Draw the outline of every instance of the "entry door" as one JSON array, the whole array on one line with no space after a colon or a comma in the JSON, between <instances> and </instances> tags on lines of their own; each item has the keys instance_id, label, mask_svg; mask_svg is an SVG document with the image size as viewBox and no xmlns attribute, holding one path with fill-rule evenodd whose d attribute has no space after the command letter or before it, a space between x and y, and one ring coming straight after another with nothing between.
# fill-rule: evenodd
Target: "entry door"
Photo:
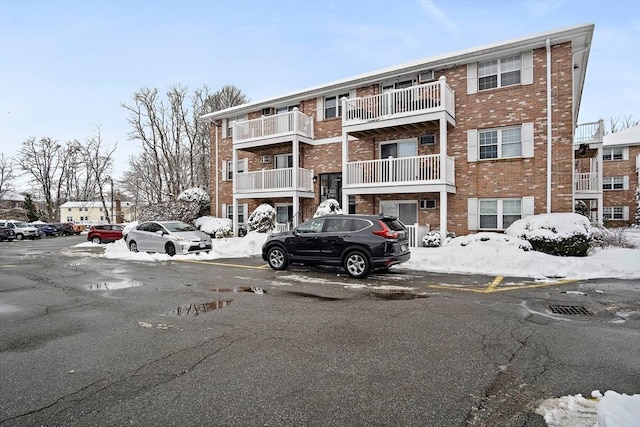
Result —
<instances>
[{"instance_id":1,"label":"entry door","mask_svg":"<svg viewBox=\"0 0 640 427\"><path fill-rule=\"evenodd\" d=\"M417 168L417 159L407 159L405 160L390 160L382 164L381 170L384 182L397 181L410 181L415 180ZM417 142L413 141L402 141L380 145L380 158L384 160L390 157L394 159L399 159L417 156Z\"/></svg>"},{"instance_id":2,"label":"entry door","mask_svg":"<svg viewBox=\"0 0 640 427\"><path fill-rule=\"evenodd\" d=\"M380 202L380 211L383 215L394 216L398 218L404 225L412 225L417 223L418 211L416 202L400 202L392 201L386 202Z\"/></svg>"}]
</instances>

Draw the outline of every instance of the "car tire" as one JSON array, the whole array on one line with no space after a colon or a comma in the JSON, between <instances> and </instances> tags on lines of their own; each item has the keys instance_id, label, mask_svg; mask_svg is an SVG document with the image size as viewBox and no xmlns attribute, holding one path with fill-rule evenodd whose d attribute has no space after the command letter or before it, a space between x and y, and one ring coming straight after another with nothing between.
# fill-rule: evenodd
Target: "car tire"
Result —
<instances>
[{"instance_id":1,"label":"car tire","mask_svg":"<svg viewBox=\"0 0 640 427\"><path fill-rule=\"evenodd\" d=\"M16 235L16 240L22 240L24 239L24 235L20 233L19 233L17 234Z\"/></svg>"},{"instance_id":2,"label":"car tire","mask_svg":"<svg viewBox=\"0 0 640 427\"><path fill-rule=\"evenodd\" d=\"M364 278L370 273L371 267L371 262L366 254L361 251L357 250L356 251L352 251L347 254L344 259L343 266L345 270L351 277L356 278Z\"/></svg>"},{"instance_id":3,"label":"car tire","mask_svg":"<svg viewBox=\"0 0 640 427\"><path fill-rule=\"evenodd\" d=\"M273 246L268 250L267 255L267 261L269 266L274 270L282 270L286 269L289 263L287 252L280 246Z\"/></svg>"},{"instance_id":4,"label":"car tire","mask_svg":"<svg viewBox=\"0 0 640 427\"><path fill-rule=\"evenodd\" d=\"M136 242L132 240L132 241L129 242L128 246L130 251L133 252L138 252L138 247Z\"/></svg>"},{"instance_id":5,"label":"car tire","mask_svg":"<svg viewBox=\"0 0 640 427\"><path fill-rule=\"evenodd\" d=\"M165 246L165 251L170 257L174 257L172 256L176 255L176 249L174 244L172 243L167 243Z\"/></svg>"},{"instance_id":6,"label":"car tire","mask_svg":"<svg viewBox=\"0 0 640 427\"><path fill-rule=\"evenodd\" d=\"M101 238L96 236L97 237L93 237L91 241L92 241L92 243L96 244L100 244L102 243Z\"/></svg>"}]
</instances>

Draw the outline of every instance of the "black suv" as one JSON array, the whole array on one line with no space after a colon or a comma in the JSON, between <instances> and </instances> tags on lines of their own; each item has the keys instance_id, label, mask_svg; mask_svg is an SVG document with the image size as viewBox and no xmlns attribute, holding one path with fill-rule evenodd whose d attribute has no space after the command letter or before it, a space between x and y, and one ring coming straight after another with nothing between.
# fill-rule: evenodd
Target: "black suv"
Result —
<instances>
[{"instance_id":1,"label":"black suv","mask_svg":"<svg viewBox=\"0 0 640 427\"><path fill-rule=\"evenodd\" d=\"M410 257L409 243L405 226L395 217L368 215L328 215L309 220L301 224L292 231L272 234L267 239L262 248L262 257L273 270L284 270L291 263L342 266L351 277L364 279L373 269L385 269L393 265L407 261Z\"/></svg>"}]
</instances>

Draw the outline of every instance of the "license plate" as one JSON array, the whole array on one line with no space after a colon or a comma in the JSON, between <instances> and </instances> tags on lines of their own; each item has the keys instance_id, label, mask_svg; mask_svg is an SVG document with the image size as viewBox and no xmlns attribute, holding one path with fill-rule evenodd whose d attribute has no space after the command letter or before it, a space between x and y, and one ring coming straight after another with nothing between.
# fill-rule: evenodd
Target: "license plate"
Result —
<instances>
[{"instance_id":1,"label":"license plate","mask_svg":"<svg viewBox=\"0 0 640 427\"><path fill-rule=\"evenodd\" d=\"M203 248L206 247L206 243L204 242L200 242L199 246L201 247L199 248Z\"/></svg>"},{"instance_id":2,"label":"license plate","mask_svg":"<svg viewBox=\"0 0 640 427\"><path fill-rule=\"evenodd\" d=\"M404 244L402 245L401 246L401 251L406 251L408 248L409 247L405 244Z\"/></svg>"}]
</instances>

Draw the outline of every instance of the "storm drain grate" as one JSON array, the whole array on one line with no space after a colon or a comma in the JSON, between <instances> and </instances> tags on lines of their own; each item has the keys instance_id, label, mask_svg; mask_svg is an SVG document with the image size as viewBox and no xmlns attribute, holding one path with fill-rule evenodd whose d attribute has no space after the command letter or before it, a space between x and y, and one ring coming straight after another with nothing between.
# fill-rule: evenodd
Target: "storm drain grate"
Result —
<instances>
[{"instance_id":1,"label":"storm drain grate","mask_svg":"<svg viewBox=\"0 0 640 427\"><path fill-rule=\"evenodd\" d=\"M555 314L568 315L592 315L585 307L581 306L577 306L555 305L550 305L549 308L551 312Z\"/></svg>"}]
</instances>

